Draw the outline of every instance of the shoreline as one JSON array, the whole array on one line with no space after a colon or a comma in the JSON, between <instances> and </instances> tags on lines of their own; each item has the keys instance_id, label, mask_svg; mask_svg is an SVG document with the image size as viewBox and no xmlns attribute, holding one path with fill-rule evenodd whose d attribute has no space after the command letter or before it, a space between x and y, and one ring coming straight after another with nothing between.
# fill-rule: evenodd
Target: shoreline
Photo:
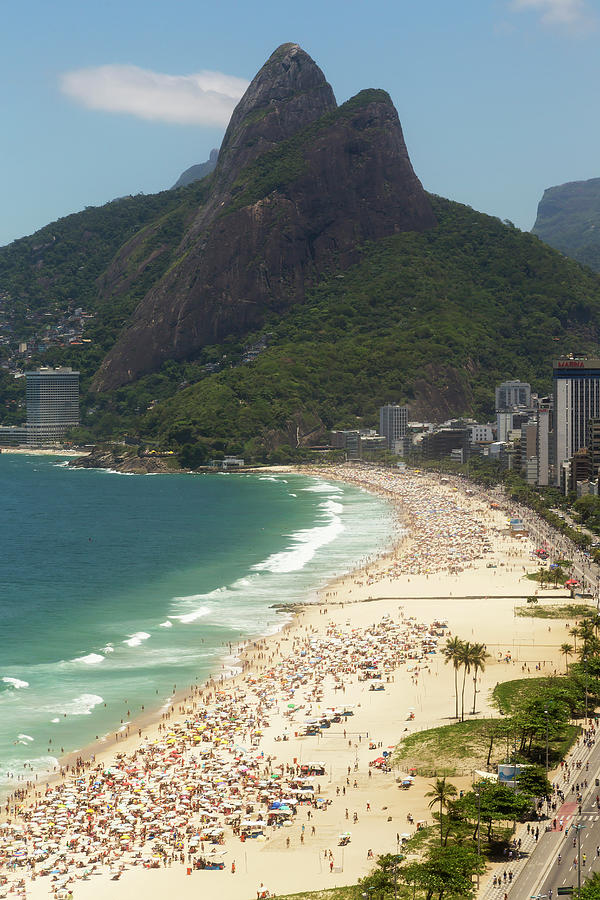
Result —
<instances>
[{"instance_id":1,"label":"shoreline","mask_svg":"<svg viewBox=\"0 0 600 900\"><path fill-rule=\"evenodd\" d=\"M0 447L0 453L9 455L13 454L37 456L55 456L84 457L89 455L87 452L79 450L40 448Z\"/></svg>"},{"instance_id":2,"label":"shoreline","mask_svg":"<svg viewBox=\"0 0 600 900\"><path fill-rule=\"evenodd\" d=\"M537 657L543 653L544 668L560 662L558 650L560 638L547 644L547 623L534 620L516 620L514 626L509 618L506 629L506 619L515 595L514 586L519 584L520 572L529 557L523 545L517 548L504 538L496 554L505 570L485 571L481 560L465 560L462 567L454 561L449 571L435 573L431 580L422 559L414 552L415 530L423 526L413 509L405 516L399 515L399 521L411 523L412 533L402 534L389 551L327 584L320 592L318 601L304 605L301 610L290 610L294 615L277 633L246 643L241 658L243 671L226 682L212 679L202 686L192 685L174 698L166 714L158 710L158 716L153 725L148 725L144 737L146 741L160 738L161 725L176 730L176 721L183 721L199 701L207 708L213 694L218 688L229 693L245 690L249 671L255 670L259 673L264 669L267 656L271 667L284 657L284 644L307 639L308 635L321 633L327 629L327 619L337 622L337 628L343 630L353 626L364 629L381 614L398 617L400 605L405 609L403 615L416 615L422 622L426 616L447 617L453 633L474 627L473 608L481 609L484 602L481 586L485 582L487 598L495 601L493 617L503 618L502 630L494 620L489 637L498 637L497 647L506 649L512 634L513 660L509 668L496 660L489 666L493 673L491 681L488 674L482 676L484 684L493 683L493 678L511 678L517 661L524 665L537 664ZM441 724L447 717L444 679L431 678L444 673L439 655L424 670L423 679L428 687L423 687L405 670L396 671L396 682L400 673L403 686L399 697L411 696L414 700L419 729L435 723ZM386 797L383 809L393 811L394 826L383 827L386 816L379 815L380 837L385 832L378 846L375 832L362 835L362 828L356 825L356 841L362 846L366 840L385 853L390 827L404 831L406 827L401 811L409 802L409 809L426 818L426 802L393 791L394 784L379 785L376 791L368 780L365 785L359 785L358 793ZM111 885L110 896L125 896L122 889L134 879L154 896L160 896L171 884L165 877L175 878L178 890L185 894L198 889L197 876L186 882L184 867L180 872L147 873L141 870L131 871L122 885ZM359 707L367 705L359 714L360 721L367 725L372 722L370 733L380 732L396 742L405 726L393 721L393 716L378 717L374 699L388 700L387 695L364 695L364 688L348 683L348 690L360 698ZM306 873L304 889L355 882L357 877L370 869L373 863L366 863L366 850L364 856L332 881L328 877L328 873ZM277 872L282 885L289 878L290 856L283 847L275 849L279 837L275 834L266 845L252 845L252 859L256 860L264 850L270 858L269 871ZM332 758L332 772L335 765L338 791L343 783L340 772L345 768L338 763L338 756L360 766L360 778L364 780L366 760L374 755L354 740L354 746L345 750L340 746ZM114 763L116 754L134 754L139 751L141 740L136 731L126 739L109 746L105 744L97 753L96 765ZM261 742L264 754L276 752L279 759L289 759L303 749L303 740L290 740L288 744L272 743L278 739L268 728ZM256 887L244 878L244 894L240 893L242 872L231 881L231 875L215 875L224 889L223 897L251 896ZM495 528L499 536L504 513L487 510L489 521L485 528ZM100 888L99 881L94 887L77 882L77 897L93 897ZM438 486L430 476L418 480L418 487L425 496ZM331 470L308 471L293 470L300 474L308 474L331 481L336 477ZM376 492L376 485L364 486L364 472L355 472L355 479L348 482L356 485L359 477L363 479L362 488ZM292 854L292 860L298 855L298 865L303 869L304 850L299 847ZM473 511L476 501L459 492L459 498ZM42 886L38 880L28 885L33 892L27 896L43 896L37 889ZM443 490L446 502L450 503L455 487ZM412 560L406 571L402 573L403 559L412 555ZM325 752L318 740L311 752L316 754ZM400 699L393 707L404 709L409 701ZM521 644L515 649L515 631L522 635ZM343 816L333 829L345 830ZM374 478L388 478L389 472L373 473ZM279 728L286 720L286 714L279 712ZM387 690L396 694L400 688L386 685ZM397 513L401 502L396 496L394 502ZM341 479L351 473L347 470L339 473ZM108 885L104 883L102 897L108 893ZM283 864L275 866L275 857ZM489 640L490 649L497 643ZM232 854L239 854L240 850L232 849ZM329 845L333 841L330 828ZM383 596L383 591L394 596ZM324 793L332 794L328 787ZM151 883L154 875L157 884ZM385 494L394 495L389 489ZM294 829L296 840L299 833ZM461 585L462 591L455 590Z\"/></svg>"},{"instance_id":3,"label":"shoreline","mask_svg":"<svg viewBox=\"0 0 600 900\"><path fill-rule=\"evenodd\" d=\"M74 750L58 756L59 771L40 773L33 781L17 783L0 794L0 824L9 817L5 806L16 792L31 795L48 785L54 786L64 781L79 760L87 764L112 758L114 754L129 751L135 743L150 733L154 736L166 713L185 704L194 690L222 685L234 686L263 644L273 640L293 626L307 608L320 605L326 602L323 597L332 585L351 577L362 569L349 568L347 572L333 577L320 586L311 590L311 594L304 601L290 605L275 603L269 605L284 621L269 626L265 632L243 640L216 658L214 670L200 681L195 680L155 706L137 714L126 724L117 723L114 729ZM325 472L286 466L270 466L256 469L242 474L291 474L327 480ZM372 557L373 561L379 561L394 553L407 536L402 534L396 541L394 534L397 521L397 504L391 502L389 514L391 546ZM82 455L78 452L19 449L12 448L9 452L47 456ZM224 668L232 670L227 674L222 673ZM381 492L378 496L392 500ZM25 797L17 803L29 802ZM174 472L166 474L195 474Z\"/></svg>"}]
</instances>

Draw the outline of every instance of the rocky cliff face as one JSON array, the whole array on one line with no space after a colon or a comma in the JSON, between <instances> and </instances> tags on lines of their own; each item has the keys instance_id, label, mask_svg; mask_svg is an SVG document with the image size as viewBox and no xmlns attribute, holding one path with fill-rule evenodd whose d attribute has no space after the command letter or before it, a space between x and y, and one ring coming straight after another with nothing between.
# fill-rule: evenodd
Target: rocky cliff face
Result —
<instances>
[{"instance_id":1,"label":"rocky cliff face","mask_svg":"<svg viewBox=\"0 0 600 900\"><path fill-rule=\"evenodd\" d=\"M156 369L166 360L190 357L202 347L260 327L269 313L280 313L304 299L306 289L327 271L347 267L358 259L360 244L402 231L428 229L436 224L431 206L411 166L398 117L389 96L383 91L365 91L339 108L321 70L299 46L286 43L273 54L254 79L233 114L221 148L208 199L193 218L177 252L177 261L139 304L131 324L103 362L93 384L98 391L113 388Z\"/></svg>"},{"instance_id":2,"label":"rocky cliff face","mask_svg":"<svg viewBox=\"0 0 600 900\"><path fill-rule=\"evenodd\" d=\"M538 206L537 217L532 231L547 244L600 273L600 177L583 181L571 182L546 189Z\"/></svg>"}]
</instances>

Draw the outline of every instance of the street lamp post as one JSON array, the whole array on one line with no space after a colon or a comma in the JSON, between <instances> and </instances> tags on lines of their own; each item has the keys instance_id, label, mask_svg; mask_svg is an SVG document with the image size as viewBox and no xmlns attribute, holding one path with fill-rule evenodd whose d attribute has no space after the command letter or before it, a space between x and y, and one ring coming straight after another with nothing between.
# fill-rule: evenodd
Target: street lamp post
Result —
<instances>
[{"instance_id":1,"label":"street lamp post","mask_svg":"<svg viewBox=\"0 0 600 900\"><path fill-rule=\"evenodd\" d=\"M545 707L544 713L546 717L546 747L545 758L546 778L548 781L549 765L549 710Z\"/></svg>"},{"instance_id":2,"label":"street lamp post","mask_svg":"<svg viewBox=\"0 0 600 900\"><path fill-rule=\"evenodd\" d=\"M481 812L481 808L480 785L477 785L476 791L477 795L478 818L477 825L477 852L478 862L479 864L480 858L480 828ZM480 884L480 880L479 865L478 865L477 876L477 889L479 892Z\"/></svg>"},{"instance_id":3,"label":"street lamp post","mask_svg":"<svg viewBox=\"0 0 600 900\"><path fill-rule=\"evenodd\" d=\"M587 728L588 712L588 679L587 658L587 654L584 658L585 687L585 723Z\"/></svg>"}]
</instances>

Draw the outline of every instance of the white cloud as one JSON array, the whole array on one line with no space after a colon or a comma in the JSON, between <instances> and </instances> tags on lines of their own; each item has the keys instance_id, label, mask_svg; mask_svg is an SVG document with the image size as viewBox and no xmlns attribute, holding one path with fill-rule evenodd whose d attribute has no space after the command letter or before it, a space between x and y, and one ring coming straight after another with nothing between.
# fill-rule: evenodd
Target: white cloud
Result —
<instances>
[{"instance_id":1,"label":"white cloud","mask_svg":"<svg viewBox=\"0 0 600 900\"><path fill-rule=\"evenodd\" d=\"M590 23L592 19L592 15L586 0L513 0L513 6L517 9L528 9L540 11L542 23L548 25L564 26L572 28L577 28Z\"/></svg>"},{"instance_id":2,"label":"white cloud","mask_svg":"<svg viewBox=\"0 0 600 900\"><path fill-rule=\"evenodd\" d=\"M133 115L143 119L160 122L214 126L227 125L233 109L249 84L243 79L217 72L205 71L182 76L166 74L143 69L133 65L105 65L97 67L84 68L63 73L60 77L60 87L63 93L88 108Z\"/></svg>"}]
</instances>

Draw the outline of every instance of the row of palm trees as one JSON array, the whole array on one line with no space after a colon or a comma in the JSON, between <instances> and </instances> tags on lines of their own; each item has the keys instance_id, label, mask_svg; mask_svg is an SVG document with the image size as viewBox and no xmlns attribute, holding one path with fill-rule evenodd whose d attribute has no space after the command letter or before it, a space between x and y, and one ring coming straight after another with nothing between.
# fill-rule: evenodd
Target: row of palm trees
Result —
<instances>
[{"instance_id":1,"label":"row of palm trees","mask_svg":"<svg viewBox=\"0 0 600 900\"><path fill-rule=\"evenodd\" d=\"M574 640L574 645L567 642L563 643L560 648L561 652L565 657L566 675L568 672L568 658L578 652L577 647L577 639L580 638L580 646L579 653L582 658L590 654L597 655L600 651L600 642L598 636L600 628L600 616L596 615L595 616L586 618L577 625L570 628L569 634Z\"/></svg>"},{"instance_id":2,"label":"row of palm trees","mask_svg":"<svg viewBox=\"0 0 600 900\"><path fill-rule=\"evenodd\" d=\"M462 640L457 637L448 638L445 646L442 650L446 663L451 663L454 669L455 691L455 718L464 721L465 709L465 688L467 675L473 672L473 702L472 715L476 712L477 679L478 673L484 671L486 663L490 656L486 649L484 644ZM463 672L461 694L461 711L459 717L459 693L458 684L459 672L462 668Z\"/></svg>"}]
</instances>

